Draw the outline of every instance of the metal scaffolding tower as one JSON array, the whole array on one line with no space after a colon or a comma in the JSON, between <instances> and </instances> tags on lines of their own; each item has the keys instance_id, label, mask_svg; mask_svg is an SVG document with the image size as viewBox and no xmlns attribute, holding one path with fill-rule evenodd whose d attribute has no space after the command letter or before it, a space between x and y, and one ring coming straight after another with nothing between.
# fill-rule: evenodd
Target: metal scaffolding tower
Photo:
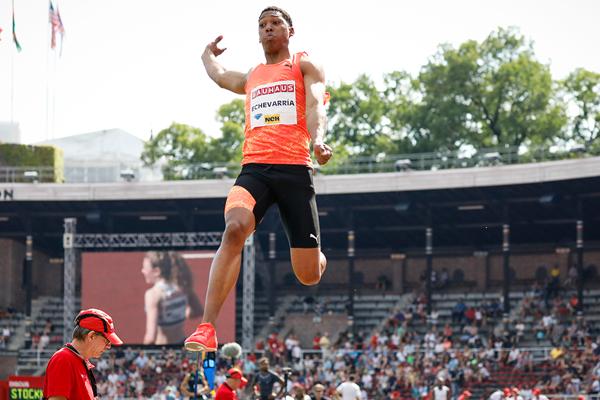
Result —
<instances>
[{"instance_id":1,"label":"metal scaffolding tower","mask_svg":"<svg viewBox=\"0 0 600 400\"><path fill-rule=\"evenodd\" d=\"M69 341L73 326L73 322L76 315L75 304L76 266L76 249L74 245L74 237L76 230L76 218L64 218L64 225L63 245L64 249L64 284L63 305L64 309L63 324L63 341Z\"/></svg>"},{"instance_id":2,"label":"metal scaffolding tower","mask_svg":"<svg viewBox=\"0 0 600 400\"><path fill-rule=\"evenodd\" d=\"M255 256L254 233L246 240L243 253L243 303L242 326L242 348L246 350L252 349L252 344L254 336L254 299L255 277Z\"/></svg>"}]
</instances>

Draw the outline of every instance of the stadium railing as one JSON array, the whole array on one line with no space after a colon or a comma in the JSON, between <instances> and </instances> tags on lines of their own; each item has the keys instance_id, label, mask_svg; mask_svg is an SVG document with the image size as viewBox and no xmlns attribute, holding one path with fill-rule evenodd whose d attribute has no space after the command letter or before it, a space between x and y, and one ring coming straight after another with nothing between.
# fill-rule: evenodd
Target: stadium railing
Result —
<instances>
[{"instance_id":1,"label":"stadium railing","mask_svg":"<svg viewBox=\"0 0 600 400\"><path fill-rule=\"evenodd\" d=\"M522 146L500 147L404 154L388 155L382 153L374 156L353 157L344 159L333 158L328 164L321 166L314 162L315 172L324 175L359 174L394 172L429 171L448 169L483 167L493 167L499 165L533 163L600 155L600 149L596 148L588 149L581 146L573 146L565 149L554 146L532 145L528 147ZM117 182L122 180L120 173L124 168L132 171L136 181L223 179L236 177L241 169L240 162L226 162L144 166L141 162L132 164L116 161L109 162L96 160L85 161L84 166L72 160L65 160L64 175L66 182L74 183L91 182ZM54 182L54 167L10 167L0 167L0 182L30 182L33 178L24 176L25 172L37 171L39 182Z\"/></svg>"}]
</instances>

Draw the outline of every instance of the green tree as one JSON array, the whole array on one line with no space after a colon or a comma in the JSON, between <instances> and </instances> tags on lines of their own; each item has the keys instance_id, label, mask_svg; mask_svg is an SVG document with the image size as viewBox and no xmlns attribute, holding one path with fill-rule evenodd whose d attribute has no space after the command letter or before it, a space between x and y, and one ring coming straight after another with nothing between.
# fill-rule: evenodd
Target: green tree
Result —
<instances>
[{"instance_id":1,"label":"green tree","mask_svg":"<svg viewBox=\"0 0 600 400\"><path fill-rule=\"evenodd\" d=\"M385 100L381 92L377 90L373 82L368 76L363 74L354 82L350 84L342 82L338 87L328 86L331 97L327 111L328 117L328 129L326 141L330 144L336 153L336 157L341 153L346 152L353 155L368 155L377 154L380 150L385 121L384 116L386 112ZM388 139L384 138L383 143L387 143Z\"/></svg>"},{"instance_id":2,"label":"green tree","mask_svg":"<svg viewBox=\"0 0 600 400\"><path fill-rule=\"evenodd\" d=\"M567 95L577 108L576 114L571 118L571 131L573 138L585 141L590 144L600 137L600 74L586 70L582 68L578 68L573 72L562 82L566 91Z\"/></svg>"},{"instance_id":3,"label":"green tree","mask_svg":"<svg viewBox=\"0 0 600 400\"><path fill-rule=\"evenodd\" d=\"M207 161L212 162L220 162L241 161L243 157L242 150L243 150L244 134L245 112L245 101L241 99L235 99L231 102L223 105L217 110L216 120L223 124L221 128L221 137L211 139L209 149L207 156Z\"/></svg>"},{"instance_id":4,"label":"green tree","mask_svg":"<svg viewBox=\"0 0 600 400\"><path fill-rule=\"evenodd\" d=\"M419 76L423 99L416 112L414 129L427 132L435 138L434 142L443 143L443 147L450 149L457 148L464 144L471 144L477 147L486 147L494 145L519 145L523 143L537 143L550 142L562 136L566 120L564 107L556 98L556 85L553 81L548 67L535 59L531 41L526 40L516 27L494 31L480 44L475 41L464 42L457 50L448 44L441 45L438 52L423 68Z\"/></svg>"},{"instance_id":5,"label":"green tree","mask_svg":"<svg viewBox=\"0 0 600 400\"><path fill-rule=\"evenodd\" d=\"M162 130L149 141L144 144L145 148L141 158L145 165L152 165L163 157L169 165L174 165L205 162L204 156L207 152L209 146L205 133L199 128L173 122L168 128Z\"/></svg>"},{"instance_id":6,"label":"green tree","mask_svg":"<svg viewBox=\"0 0 600 400\"><path fill-rule=\"evenodd\" d=\"M216 138L210 138L199 128L173 122L171 126L161 131L145 144L145 149L141 157L145 165L151 165L161 159L165 159L168 166L192 164L239 161L242 159L242 149L244 137L244 100L236 99L231 102L221 106L217 112L216 120L222 123L221 136Z\"/></svg>"}]
</instances>

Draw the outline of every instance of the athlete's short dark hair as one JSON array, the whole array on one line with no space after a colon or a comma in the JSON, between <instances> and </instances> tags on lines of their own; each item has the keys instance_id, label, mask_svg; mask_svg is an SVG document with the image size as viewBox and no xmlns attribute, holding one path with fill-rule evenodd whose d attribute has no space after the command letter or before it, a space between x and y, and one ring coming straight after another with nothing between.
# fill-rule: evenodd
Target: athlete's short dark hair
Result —
<instances>
[{"instance_id":1,"label":"athlete's short dark hair","mask_svg":"<svg viewBox=\"0 0 600 400\"><path fill-rule=\"evenodd\" d=\"M292 28L293 24L291 16L284 10L278 7L274 6L270 6L262 10L259 16L259 21L264 13L270 11L280 12L282 15L282 17L288 24Z\"/></svg>"}]
</instances>

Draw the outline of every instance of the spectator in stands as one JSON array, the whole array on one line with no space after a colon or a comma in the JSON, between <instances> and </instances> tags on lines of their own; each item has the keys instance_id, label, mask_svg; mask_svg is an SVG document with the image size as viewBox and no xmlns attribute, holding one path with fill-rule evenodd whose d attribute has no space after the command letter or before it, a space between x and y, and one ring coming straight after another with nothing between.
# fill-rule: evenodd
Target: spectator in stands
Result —
<instances>
[{"instance_id":1,"label":"spectator in stands","mask_svg":"<svg viewBox=\"0 0 600 400\"><path fill-rule=\"evenodd\" d=\"M44 331L41 337L38 345L38 349L44 349L47 347L50 342L50 337L49 337L47 332L45 331Z\"/></svg>"},{"instance_id":2,"label":"spectator in stands","mask_svg":"<svg viewBox=\"0 0 600 400\"><path fill-rule=\"evenodd\" d=\"M573 288L577 287L578 275L577 268L575 264L572 264L568 272L568 277L564 282L564 286L568 288Z\"/></svg>"},{"instance_id":3,"label":"spectator in stands","mask_svg":"<svg viewBox=\"0 0 600 400\"><path fill-rule=\"evenodd\" d=\"M515 331L514 342L516 344L518 344L521 339L523 338L525 330L525 326L521 320L518 320L514 327Z\"/></svg>"},{"instance_id":4,"label":"spectator in stands","mask_svg":"<svg viewBox=\"0 0 600 400\"><path fill-rule=\"evenodd\" d=\"M469 307L466 309L465 316L465 324L467 325L471 325L475 320L475 312L473 308L474 307Z\"/></svg>"},{"instance_id":5,"label":"spectator in stands","mask_svg":"<svg viewBox=\"0 0 600 400\"><path fill-rule=\"evenodd\" d=\"M364 342L364 336L363 332L359 332L359 333L356 339L355 345L355 349L358 350L363 350L365 349Z\"/></svg>"},{"instance_id":6,"label":"spectator in stands","mask_svg":"<svg viewBox=\"0 0 600 400\"><path fill-rule=\"evenodd\" d=\"M306 314L307 314L309 309L313 308L314 302L315 304L315 300L312 296L308 295L310 296L306 296L303 301L303 313Z\"/></svg>"},{"instance_id":7,"label":"spectator in stands","mask_svg":"<svg viewBox=\"0 0 600 400\"><path fill-rule=\"evenodd\" d=\"M466 306L462 299L460 297L454 307L454 310L452 314L452 320L453 324L455 322L462 323L466 309Z\"/></svg>"},{"instance_id":8,"label":"spectator in stands","mask_svg":"<svg viewBox=\"0 0 600 400\"><path fill-rule=\"evenodd\" d=\"M138 355L134 361L133 364L142 370L145 369L148 362L148 358L147 357L144 353L143 351L140 351Z\"/></svg>"},{"instance_id":9,"label":"spectator in stands","mask_svg":"<svg viewBox=\"0 0 600 400\"><path fill-rule=\"evenodd\" d=\"M6 316L10 319L12 319L16 312L16 310L14 306L15 305L11 303L7 308Z\"/></svg>"},{"instance_id":10,"label":"spectator in stands","mask_svg":"<svg viewBox=\"0 0 600 400\"><path fill-rule=\"evenodd\" d=\"M46 319L45 324L45 329L44 327L43 333L48 335L52 332L53 328L53 325L50 319Z\"/></svg>"},{"instance_id":11,"label":"spectator in stands","mask_svg":"<svg viewBox=\"0 0 600 400\"><path fill-rule=\"evenodd\" d=\"M323 358L329 358L330 352L330 346L329 333L325 332L319 341L319 345L321 349Z\"/></svg>"},{"instance_id":12,"label":"spectator in stands","mask_svg":"<svg viewBox=\"0 0 600 400\"><path fill-rule=\"evenodd\" d=\"M377 278L376 282L375 283L375 288L378 290L385 290L388 288L389 284L389 280L385 274L381 273L380 274Z\"/></svg>"},{"instance_id":13,"label":"spectator in stands","mask_svg":"<svg viewBox=\"0 0 600 400\"><path fill-rule=\"evenodd\" d=\"M439 282L438 289L441 290L445 289L449 282L449 275L448 271L446 267L444 267L441 272Z\"/></svg>"},{"instance_id":14,"label":"spectator in stands","mask_svg":"<svg viewBox=\"0 0 600 400\"><path fill-rule=\"evenodd\" d=\"M327 396L325 396L325 387L324 385L320 383L316 383L312 388L312 393L314 393L310 396L311 400L332 400Z\"/></svg>"},{"instance_id":15,"label":"spectator in stands","mask_svg":"<svg viewBox=\"0 0 600 400\"><path fill-rule=\"evenodd\" d=\"M516 347L512 346L507 359L506 364L511 366L515 366L518 360L518 358L520 354L520 350Z\"/></svg>"},{"instance_id":16,"label":"spectator in stands","mask_svg":"<svg viewBox=\"0 0 600 400\"><path fill-rule=\"evenodd\" d=\"M39 344L41 339L41 333L39 332L35 332L31 337L31 348L34 349L39 348Z\"/></svg>"},{"instance_id":17,"label":"spectator in stands","mask_svg":"<svg viewBox=\"0 0 600 400\"><path fill-rule=\"evenodd\" d=\"M579 302L578 297L574 294L573 294L570 299L568 305L568 311L571 316L575 313L576 313L578 308Z\"/></svg>"},{"instance_id":18,"label":"spectator in stands","mask_svg":"<svg viewBox=\"0 0 600 400\"><path fill-rule=\"evenodd\" d=\"M1 346L3 348L5 348L10 338L11 334L10 330L8 325L5 325L2 331L2 335L0 336Z\"/></svg>"},{"instance_id":19,"label":"spectator in stands","mask_svg":"<svg viewBox=\"0 0 600 400\"><path fill-rule=\"evenodd\" d=\"M439 313L437 309L436 308L432 308L432 311L430 315L429 316L428 322L429 322L433 325L437 325L439 321Z\"/></svg>"},{"instance_id":20,"label":"spectator in stands","mask_svg":"<svg viewBox=\"0 0 600 400\"><path fill-rule=\"evenodd\" d=\"M340 384L336 389L336 394L341 397L342 400L360 400L361 395L361 391L359 386L355 382L355 376L350 374L349 380Z\"/></svg>"},{"instance_id":21,"label":"spectator in stands","mask_svg":"<svg viewBox=\"0 0 600 400\"><path fill-rule=\"evenodd\" d=\"M296 383L293 387L293 394L292 399L295 400L311 400L311 397L306 394L306 390L304 386L300 383Z\"/></svg>"}]
</instances>

